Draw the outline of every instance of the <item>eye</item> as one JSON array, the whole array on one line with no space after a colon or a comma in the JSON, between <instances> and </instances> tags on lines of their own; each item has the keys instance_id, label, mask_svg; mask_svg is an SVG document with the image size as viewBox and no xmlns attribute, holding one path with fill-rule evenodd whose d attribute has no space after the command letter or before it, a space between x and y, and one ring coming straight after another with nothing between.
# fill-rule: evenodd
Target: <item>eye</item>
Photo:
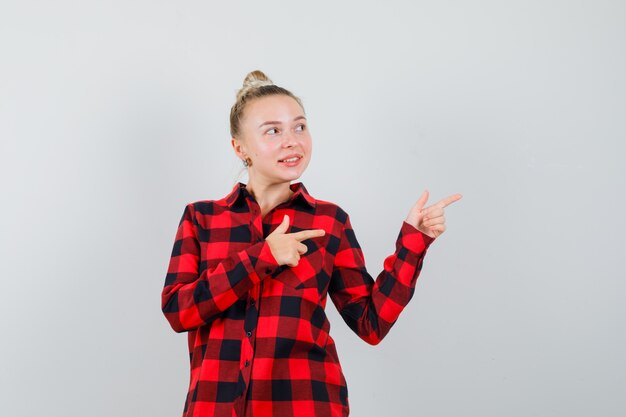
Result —
<instances>
[{"instance_id":1,"label":"eye","mask_svg":"<svg viewBox=\"0 0 626 417\"><path fill-rule=\"evenodd\" d=\"M307 127L303 124L299 124L296 128L296 131L304 131L306 128Z\"/></svg>"},{"instance_id":2,"label":"eye","mask_svg":"<svg viewBox=\"0 0 626 417\"><path fill-rule=\"evenodd\" d=\"M276 128L272 128L266 131L266 133L268 133L272 135L277 133L277 129Z\"/></svg>"}]
</instances>

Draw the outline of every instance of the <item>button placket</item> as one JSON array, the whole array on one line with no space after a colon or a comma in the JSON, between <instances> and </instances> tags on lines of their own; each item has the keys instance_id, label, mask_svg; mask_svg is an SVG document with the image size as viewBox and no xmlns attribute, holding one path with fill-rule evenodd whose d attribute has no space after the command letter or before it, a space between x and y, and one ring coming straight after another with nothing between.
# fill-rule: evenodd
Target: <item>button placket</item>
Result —
<instances>
[{"instance_id":1,"label":"button placket","mask_svg":"<svg viewBox=\"0 0 626 417\"><path fill-rule=\"evenodd\" d=\"M260 303L259 299L261 290L262 282L250 289L248 296L248 303L244 325L244 344L247 348L242 351L241 374L247 391L250 385L251 372L253 359L255 354L255 341L254 330L258 322L258 310ZM260 210L256 202L249 200L250 212L250 224L251 244L261 243L263 241L262 234L262 220L259 215Z\"/></svg>"},{"instance_id":2,"label":"button placket","mask_svg":"<svg viewBox=\"0 0 626 417\"><path fill-rule=\"evenodd\" d=\"M261 301L260 299L263 286L262 281L250 290L249 295L248 307L246 313L246 319L247 327L243 327L246 349L242 353L241 372L247 390L250 385L251 371L255 354L255 331L258 320ZM252 199L248 199L250 220L249 219L250 226L251 244L263 243L264 239L263 219L260 214L261 210L257 203ZM270 267L263 270L268 274L273 271Z\"/></svg>"}]
</instances>

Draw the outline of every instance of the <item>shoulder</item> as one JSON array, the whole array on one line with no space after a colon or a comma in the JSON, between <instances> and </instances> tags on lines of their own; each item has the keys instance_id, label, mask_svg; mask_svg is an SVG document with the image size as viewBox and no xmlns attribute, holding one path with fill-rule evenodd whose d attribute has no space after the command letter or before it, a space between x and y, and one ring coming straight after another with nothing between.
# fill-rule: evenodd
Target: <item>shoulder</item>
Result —
<instances>
[{"instance_id":1,"label":"shoulder","mask_svg":"<svg viewBox=\"0 0 626 417\"><path fill-rule=\"evenodd\" d=\"M211 216L221 214L230 209L225 198L213 200L209 199L195 200L187 203L184 208L183 217L187 216L189 219L193 219L196 224L205 216Z\"/></svg>"},{"instance_id":2,"label":"shoulder","mask_svg":"<svg viewBox=\"0 0 626 417\"><path fill-rule=\"evenodd\" d=\"M187 207L197 213L204 214L213 214L218 208L223 210L229 208L225 201L225 199L211 200L206 199L204 200L198 200L187 203Z\"/></svg>"},{"instance_id":3,"label":"shoulder","mask_svg":"<svg viewBox=\"0 0 626 417\"><path fill-rule=\"evenodd\" d=\"M341 223L345 223L348 217L348 213L339 205L330 201L322 200L315 198L316 206L316 215L321 216L328 216L333 218L337 221Z\"/></svg>"}]
</instances>

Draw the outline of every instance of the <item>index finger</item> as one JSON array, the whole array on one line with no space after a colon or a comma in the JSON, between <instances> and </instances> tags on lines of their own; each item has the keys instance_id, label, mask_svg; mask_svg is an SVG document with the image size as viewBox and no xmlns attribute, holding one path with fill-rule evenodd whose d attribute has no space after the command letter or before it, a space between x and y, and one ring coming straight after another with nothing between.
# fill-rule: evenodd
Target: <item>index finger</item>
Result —
<instances>
[{"instance_id":1,"label":"index finger","mask_svg":"<svg viewBox=\"0 0 626 417\"><path fill-rule=\"evenodd\" d=\"M454 194L443 199L436 203L435 205L440 207L443 208L449 205L454 202L458 201L462 198L462 194Z\"/></svg>"},{"instance_id":2,"label":"index finger","mask_svg":"<svg viewBox=\"0 0 626 417\"><path fill-rule=\"evenodd\" d=\"M315 229L311 230L303 230L298 232L290 233L293 237L299 241L302 241L310 238L317 237L325 235L325 230L323 229Z\"/></svg>"}]
</instances>

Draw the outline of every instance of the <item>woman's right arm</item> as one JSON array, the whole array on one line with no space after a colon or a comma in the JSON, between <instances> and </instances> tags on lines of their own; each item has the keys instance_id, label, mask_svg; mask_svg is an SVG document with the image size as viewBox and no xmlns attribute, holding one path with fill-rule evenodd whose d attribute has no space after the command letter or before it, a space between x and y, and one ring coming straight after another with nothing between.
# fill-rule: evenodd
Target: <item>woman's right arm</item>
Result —
<instances>
[{"instance_id":1,"label":"woman's right arm","mask_svg":"<svg viewBox=\"0 0 626 417\"><path fill-rule=\"evenodd\" d=\"M161 303L162 311L173 329L177 332L189 331L209 323L245 295L253 286L272 273L279 267L266 240L262 240L241 251L232 253L218 264L210 269L206 268L199 274L200 246L197 235L197 227L193 202L186 206L178 227L162 294Z\"/></svg>"}]
</instances>

